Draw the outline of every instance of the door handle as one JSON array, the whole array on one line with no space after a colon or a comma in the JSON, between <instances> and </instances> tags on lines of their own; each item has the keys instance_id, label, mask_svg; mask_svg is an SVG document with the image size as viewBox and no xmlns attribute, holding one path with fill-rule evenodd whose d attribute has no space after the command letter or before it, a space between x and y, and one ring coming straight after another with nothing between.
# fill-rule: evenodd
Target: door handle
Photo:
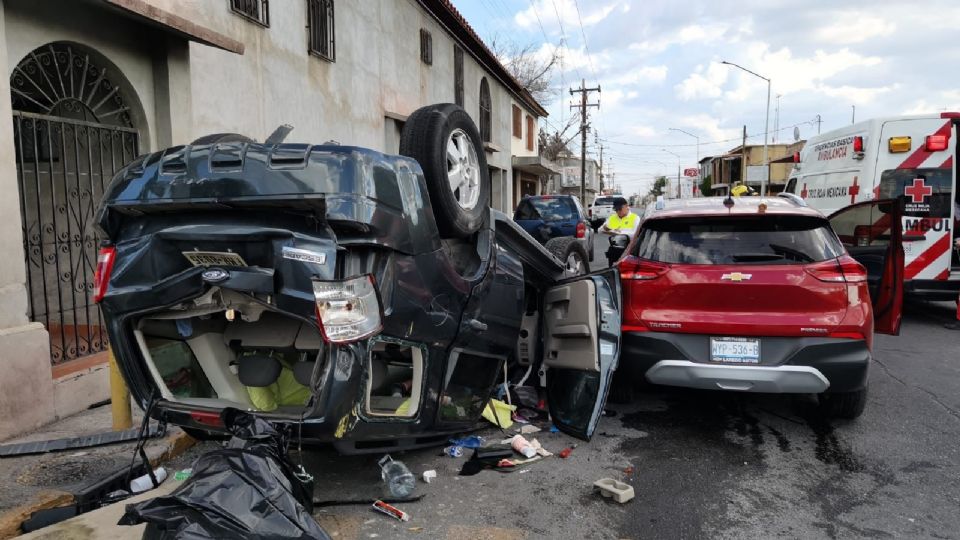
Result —
<instances>
[{"instance_id":1,"label":"door handle","mask_svg":"<svg viewBox=\"0 0 960 540\"><path fill-rule=\"evenodd\" d=\"M472 329L481 332L488 330L488 325L476 319L469 319L466 324Z\"/></svg>"}]
</instances>

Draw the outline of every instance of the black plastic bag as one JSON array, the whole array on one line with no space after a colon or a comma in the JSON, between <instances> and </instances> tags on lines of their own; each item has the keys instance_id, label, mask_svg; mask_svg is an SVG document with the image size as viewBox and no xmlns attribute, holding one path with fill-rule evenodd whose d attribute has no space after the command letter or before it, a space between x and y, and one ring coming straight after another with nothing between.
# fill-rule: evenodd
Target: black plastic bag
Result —
<instances>
[{"instance_id":1,"label":"black plastic bag","mask_svg":"<svg viewBox=\"0 0 960 540\"><path fill-rule=\"evenodd\" d=\"M221 414L224 424L233 436L225 448L212 451L197 459L191 477L170 494L129 506L118 524L125 525L149 523L144 538L169 539L266 539L293 538L326 540L330 538L311 515L313 490L313 479L297 477L298 466L291 463L287 455L285 437L267 422L242 411L227 408Z\"/></svg>"}]
</instances>

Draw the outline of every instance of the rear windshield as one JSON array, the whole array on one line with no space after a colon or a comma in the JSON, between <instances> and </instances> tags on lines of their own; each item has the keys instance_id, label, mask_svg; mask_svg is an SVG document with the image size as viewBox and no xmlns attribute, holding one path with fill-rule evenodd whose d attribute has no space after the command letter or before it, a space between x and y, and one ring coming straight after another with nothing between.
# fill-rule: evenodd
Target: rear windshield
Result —
<instances>
[{"instance_id":1,"label":"rear windshield","mask_svg":"<svg viewBox=\"0 0 960 540\"><path fill-rule=\"evenodd\" d=\"M594 206L609 205L613 205L615 198L613 197L598 197L594 202Z\"/></svg>"},{"instance_id":2,"label":"rear windshield","mask_svg":"<svg viewBox=\"0 0 960 540\"><path fill-rule=\"evenodd\" d=\"M803 264L836 258L844 251L825 219L805 216L768 216L702 218L675 218L650 220L643 224L634 254L641 258L668 263L713 265L726 264Z\"/></svg>"},{"instance_id":3,"label":"rear windshield","mask_svg":"<svg viewBox=\"0 0 960 540\"><path fill-rule=\"evenodd\" d=\"M561 221L576 219L576 213L572 201L568 198L560 198L548 197L546 198L531 198L525 199L519 204L515 214L515 220L530 220Z\"/></svg>"}]
</instances>

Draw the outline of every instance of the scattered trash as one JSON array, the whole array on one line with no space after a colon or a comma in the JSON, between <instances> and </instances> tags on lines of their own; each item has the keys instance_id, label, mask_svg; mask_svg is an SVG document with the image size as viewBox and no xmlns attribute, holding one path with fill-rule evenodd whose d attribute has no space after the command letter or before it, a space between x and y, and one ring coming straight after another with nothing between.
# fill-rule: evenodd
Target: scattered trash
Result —
<instances>
[{"instance_id":1,"label":"scattered trash","mask_svg":"<svg viewBox=\"0 0 960 540\"><path fill-rule=\"evenodd\" d=\"M537 455L537 449L525 438L521 435L515 435L511 441L511 445L512 449L527 458L531 458Z\"/></svg>"},{"instance_id":2,"label":"scattered trash","mask_svg":"<svg viewBox=\"0 0 960 540\"><path fill-rule=\"evenodd\" d=\"M187 468L176 472L174 476L174 481L184 481L190 477L193 472L191 468Z\"/></svg>"},{"instance_id":3,"label":"scattered trash","mask_svg":"<svg viewBox=\"0 0 960 540\"><path fill-rule=\"evenodd\" d=\"M397 520L405 522L410 520L409 514L391 505L380 500L373 503L372 507L376 510L397 519Z\"/></svg>"},{"instance_id":4,"label":"scattered trash","mask_svg":"<svg viewBox=\"0 0 960 540\"><path fill-rule=\"evenodd\" d=\"M573 448L569 447L562 449L558 454L558 456L563 459L565 459L570 456L573 450Z\"/></svg>"},{"instance_id":5,"label":"scattered trash","mask_svg":"<svg viewBox=\"0 0 960 540\"><path fill-rule=\"evenodd\" d=\"M170 494L128 506L118 525L148 524L144 536L151 539L162 540L188 537L195 540L218 538L246 539L282 536L331 540L312 516L313 480L288 459L286 438L265 420L233 408L225 408L219 416L233 437L226 446L204 454L194 462L192 475ZM233 516L245 516L242 521Z\"/></svg>"},{"instance_id":6,"label":"scattered trash","mask_svg":"<svg viewBox=\"0 0 960 540\"><path fill-rule=\"evenodd\" d=\"M130 482L130 492L135 494L147 491L153 489L163 483L167 477L167 471L163 466L156 468L153 472L153 476L156 478L157 486L154 486L150 473L145 474L134 479Z\"/></svg>"},{"instance_id":7,"label":"scattered trash","mask_svg":"<svg viewBox=\"0 0 960 540\"><path fill-rule=\"evenodd\" d=\"M413 532L421 532L425 529L422 527L410 527L409 526L408 531Z\"/></svg>"},{"instance_id":8,"label":"scattered trash","mask_svg":"<svg viewBox=\"0 0 960 540\"><path fill-rule=\"evenodd\" d=\"M541 429L534 425L528 424L522 426L520 430L520 434L530 434L542 431Z\"/></svg>"},{"instance_id":9,"label":"scattered trash","mask_svg":"<svg viewBox=\"0 0 960 540\"><path fill-rule=\"evenodd\" d=\"M555 425L551 425L550 430L549 428L550 433L558 433L559 431L559 430Z\"/></svg>"},{"instance_id":10,"label":"scattered trash","mask_svg":"<svg viewBox=\"0 0 960 540\"><path fill-rule=\"evenodd\" d=\"M635 494L634 488L628 484L616 480L611 478L604 478L594 482L594 486L604 498L612 498L617 502L621 504L625 503L634 498Z\"/></svg>"},{"instance_id":11,"label":"scattered trash","mask_svg":"<svg viewBox=\"0 0 960 540\"><path fill-rule=\"evenodd\" d=\"M444 453L451 457L458 458L463 456L463 447L459 446L449 446L444 449Z\"/></svg>"},{"instance_id":12,"label":"scattered trash","mask_svg":"<svg viewBox=\"0 0 960 540\"><path fill-rule=\"evenodd\" d=\"M427 470L422 473L422 477L425 483L430 484L431 480L437 477L437 473L436 470Z\"/></svg>"},{"instance_id":13,"label":"scattered trash","mask_svg":"<svg viewBox=\"0 0 960 540\"><path fill-rule=\"evenodd\" d=\"M513 456L513 450L510 446L502 445L496 445L492 446L484 447L475 450L472 459L484 461L496 461L496 460L509 458Z\"/></svg>"},{"instance_id":14,"label":"scattered trash","mask_svg":"<svg viewBox=\"0 0 960 540\"><path fill-rule=\"evenodd\" d=\"M485 439L481 436L471 435L472 436L463 437L449 440L451 445L472 449L480 448L485 443Z\"/></svg>"},{"instance_id":15,"label":"scattered trash","mask_svg":"<svg viewBox=\"0 0 960 540\"><path fill-rule=\"evenodd\" d=\"M483 410L482 416L493 424L503 429L508 429L513 425L512 414L516 409L516 406L508 404L496 399L491 399Z\"/></svg>"},{"instance_id":16,"label":"scattered trash","mask_svg":"<svg viewBox=\"0 0 960 540\"><path fill-rule=\"evenodd\" d=\"M532 439L530 442L532 446L536 449L538 455L542 457L549 457L554 454L543 448L540 442L536 439Z\"/></svg>"},{"instance_id":17,"label":"scattered trash","mask_svg":"<svg viewBox=\"0 0 960 540\"><path fill-rule=\"evenodd\" d=\"M390 495L399 498L408 498L415 488L416 481L415 477L405 464L399 461L394 461L389 455L385 455L378 463L381 468L381 475L384 482Z\"/></svg>"},{"instance_id":18,"label":"scattered trash","mask_svg":"<svg viewBox=\"0 0 960 540\"><path fill-rule=\"evenodd\" d=\"M530 469L526 469L519 471L519 474L523 474L529 472Z\"/></svg>"},{"instance_id":19,"label":"scattered trash","mask_svg":"<svg viewBox=\"0 0 960 540\"><path fill-rule=\"evenodd\" d=\"M410 503L417 502L423 499L425 495L421 495L400 499L391 498L373 499L350 499L328 500L322 500L316 497L313 501L314 507L340 506L359 505L370 505L378 501L389 503ZM373 523L377 520L368 520L365 524Z\"/></svg>"}]
</instances>

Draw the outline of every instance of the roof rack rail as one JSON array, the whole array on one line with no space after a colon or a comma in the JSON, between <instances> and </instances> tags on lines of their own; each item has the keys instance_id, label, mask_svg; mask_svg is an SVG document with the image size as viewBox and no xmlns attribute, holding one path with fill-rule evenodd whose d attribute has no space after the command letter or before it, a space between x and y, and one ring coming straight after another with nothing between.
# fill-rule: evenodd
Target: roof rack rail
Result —
<instances>
[{"instance_id":1,"label":"roof rack rail","mask_svg":"<svg viewBox=\"0 0 960 540\"><path fill-rule=\"evenodd\" d=\"M805 200L799 196L793 193L781 192L777 196L788 200L797 206L802 207L806 207L808 206Z\"/></svg>"}]
</instances>

